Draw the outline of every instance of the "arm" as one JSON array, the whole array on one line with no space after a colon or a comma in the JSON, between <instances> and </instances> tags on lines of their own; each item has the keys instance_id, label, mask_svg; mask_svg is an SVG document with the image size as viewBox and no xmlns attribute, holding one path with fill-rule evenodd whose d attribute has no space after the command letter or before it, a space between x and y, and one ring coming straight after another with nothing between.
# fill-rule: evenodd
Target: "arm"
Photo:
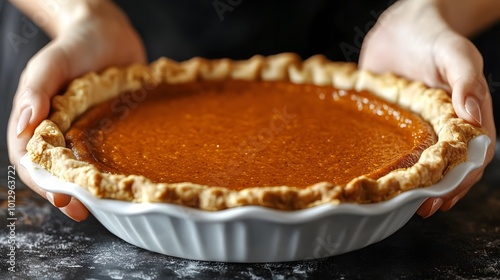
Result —
<instances>
[{"instance_id":1,"label":"arm","mask_svg":"<svg viewBox=\"0 0 500 280\"><path fill-rule=\"evenodd\" d=\"M88 11L86 6L91 4L87 1L65 1L62 3L56 0L49 0L45 1L37 0L9 0L14 5L41 28L52 38L56 37L57 34L60 33L64 21L68 21L69 15L73 15L75 10L79 9L83 11L86 10Z\"/></svg>"},{"instance_id":2,"label":"arm","mask_svg":"<svg viewBox=\"0 0 500 280\"><path fill-rule=\"evenodd\" d=\"M427 200L419 209L418 214L427 218L439 209L445 211L450 209L458 200L464 196L481 177L485 167L493 159L496 134L492 109L492 102L487 83L483 73L483 57L467 36L471 36L500 19L500 0L401 0L384 12L366 37L362 47L359 64L361 68L365 68L375 72L392 72L410 79L422 81L431 87L443 88L451 93L452 102L457 115L474 125L486 127L492 142L488 150L485 163L482 167L470 173L454 191L442 197Z\"/></svg>"},{"instance_id":3,"label":"arm","mask_svg":"<svg viewBox=\"0 0 500 280\"><path fill-rule=\"evenodd\" d=\"M58 93L69 81L89 71L97 71L110 66L123 66L133 63L142 63L146 61L145 52L139 37L122 11L110 1L104 0L76 0L72 1L40 0L12 0L22 11L49 34L53 39L50 43L39 51L28 63L21 76L14 100L7 131L9 158L12 164L16 165L21 179L37 193L46 198L68 216L79 221L87 217L88 211L79 201L66 195L47 193L32 182L28 173L18 164L20 159L26 152L26 145L39 123L48 117L51 97Z\"/></svg>"},{"instance_id":4,"label":"arm","mask_svg":"<svg viewBox=\"0 0 500 280\"><path fill-rule=\"evenodd\" d=\"M437 0L436 2L437 8L440 12L445 22L449 24L450 28L462 35L469 37L485 29L500 19L500 1L496 0L476 0L472 1L468 0Z\"/></svg>"},{"instance_id":5,"label":"arm","mask_svg":"<svg viewBox=\"0 0 500 280\"><path fill-rule=\"evenodd\" d=\"M119 21L127 21L124 14L110 0L74 0L70 1L46 0L9 0L14 5L48 34L52 39L67 31L66 29L71 26L76 22L80 20L84 20L94 16L97 18L110 17L115 17Z\"/></svg>"}]
</instances>

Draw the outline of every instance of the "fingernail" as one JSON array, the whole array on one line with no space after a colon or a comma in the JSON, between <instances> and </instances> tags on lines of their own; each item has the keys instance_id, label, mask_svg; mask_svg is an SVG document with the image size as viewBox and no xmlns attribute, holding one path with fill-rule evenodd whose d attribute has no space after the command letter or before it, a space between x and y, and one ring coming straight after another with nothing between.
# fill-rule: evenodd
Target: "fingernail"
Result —
<instances>
[{"instance_id":1,"label":"fingernail","mask_svg":"<svg viewBox=\"0 0 500 280\"><path fill-rule=\"evenodd\" d=\"M454 197L451 201L449 205L446 210L446 211L450 209L455 206L455 204L459 201L460 197L459 195L458 195Z\"/></svg>"},{"instance_id":2,"label":"fingernail","mask_svg":"<svg viewBox=\"0 0 500 280\"><path fill-rule=\"evenodd\" d=\"M17 135L20 135L26 128L27 127L32 116L32 108L30 107L26 107L21 111L17 127Z\"/></svg>"},{"instance_id":3,"label":"fingernail","mask_svg":"<svg viewBox=\"0 0 500 280\"><path fill-rule=\"evenodd\" d=\"M479 104L479 103L475 97L469 96L465 98L465 109L470 116L480 125L482 126L482 117L481 110Z\"/></svg>"},{"instance_id":4,"label":"fingernail","mask_svg":"<svg viewBox=\"0 0 500 280\"><path fill-rule=\"evenodd\" d=\"M47 199L51 204L55 206L53 193L50 192L46 192L46 197Z\"/></svg>"},{"instance_id":5,"label":"fingernail","mask_svg":"<svg viewBox=\"0 0 500 280\"><path fill-rule=\"evenodd\" d=\"M435 213L436 213L439 208L443 205L443 199L439 198L435 198L437 199L434 199L430 210L428 214L423 218L427 218L431 216Z\"/></svg>"},{"instance_id":6,"label":"fingernail","mask_svg":"<svg viewBox=\"0 0 500 280\"><path fill-rule=\"evenodd\" d=\"M459 195L455 196L455 197L444 204L441 209L443 211L447 211L451 209L458 201L460 198L460 196Z\"/></svg>"},{"instance_id":7,"label":"fingernail","mask_svg":"<svg viewBox=\"0 0 500 280\"><path fill-rule=\"evenodd\" d=\"M69 214L65 208L66 207L61 207L63 208L59 208L61 212L65 214L66 216L77 222L81 222L81 221L76 219Z\"/></svg>"}]
</instances>

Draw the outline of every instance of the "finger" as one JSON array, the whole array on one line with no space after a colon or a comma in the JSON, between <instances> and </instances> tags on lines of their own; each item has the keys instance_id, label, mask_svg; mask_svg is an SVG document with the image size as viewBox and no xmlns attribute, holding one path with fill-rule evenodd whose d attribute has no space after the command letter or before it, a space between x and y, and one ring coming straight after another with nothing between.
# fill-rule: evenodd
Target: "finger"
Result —
<instances>
[{"instance_id":1,"label":"finger","mask_svg":"<svg viewBox=\"0 0 500 280\"><path fill-rule=\"evenodd\" d=\"M17 174L21 180L35 192L37 193L44 198L46 198L46 191L35 184L28 172L22 165L18 164L17 166L16 164L16 170Z\"/></svg>"},{"instance_id":2,"label":"finger","mask_svg":"<svg viewBox=\"0 0 500 280\"><path fill-rule=\"evenodd\" d=\"M440 209L442 211L447 211L449 210L457 204L457 202L467 194L471 188L470 186L469 188L468 188L464 190L460 193L444 203Z\"/></svg>"},{"instance_id":3,"label":"finger","mask_svg":"<svg viewBox=\"0 0 500 280\"><path fill-rule=\"evenodd\" d=\"M484 171L484 169L480 168L475 170L474 170L468 174L460 184L451 192L445 196L441 197L445 200L445 203L451 200L456 196L462 193L467 190L468 190L481 179Z\"/></svg>"},{"instance_id":4,"label":"finger","mask_svg":"<svg viewBox=\"0 0 500 280\"><path fill-rule=\"evenodd\" d=\"M440 209L442 211L447 211L454 207L458 201L464 197L470 190L474 184L478 182L481 178L483 174L482 170L478 170L481 171L476 173L471 173L468 180L467 179L453 192L449 194L448 194L446 198L444 198L444 202Z\"/></svg>"},{"instance_id":5,"label":"finger","mask_svg":"<svg viewBox=\"0 0 500 280\"><path fill-rule=\"evenodd\" d=\"M31 177L27 171L22 165L16 166L17 173L22 181L27 185L34 191L46 199L52 204L56 207L63 207L69 204L71 200L71 196L62 194L47 192L42 188L35 184Z\"/></svg>"},{"instance_id":6,"label":"finger","mask_svg":"<svg viewBox=\"0 0 500 280\"><path fill-rule=\"evenodd\" d=\"M437 210L446 211L450 210L458 201L466 195L473 185L479 181L482 177L484 169L476 169L467 175L464 179L453 191L446 195L440 198L429 198L421 205L417 211L417 214L424 218L427 218L433 215Z\"/></svg>"},{"instance_id":7,"label":"finger","mask_svg":"<svg viewBox=\"0 0 500 280\"><path fill-rule=\"evenodd\" d=\"M421 216L423 218L427 218L431 216L440 209L443 204L443 199L439 198L429 198L421 205L417 211L417 214Z\"/></svg>"},{"instance_id":8,"label":"finger","mask_svg":"<svg viewBox=\"0 0 500 280\"><path fill-rule=\"evenodd\" d=\"M52 204L57 207L63 207L67 205L71 200L71 196L63 194L53 193L45 191L45 190L37 185L33 180L26 169L21 165L17 165L16 168L17 173L20 179L34 191L46 199Z\"/></svg>"},{"instance_id":9,"label":"finger","mask_svg":"<svg viewBox=\"0 0 500 280\"><path fill-rule=\"evenodd\" d=\"M67 206L71 201L71 196L63 194L54 193L48 192L46 192L46 196L47 200L53 204L54 206L59 208Z\"/></svg>"},{"instance_id":10,"label":"finger","mask_svg":"<svg viewBox=\"0 0 500 280\"><path fill-rule=\"evenodd\" d=\"M446 211L450 210L455 204L469 192L473 185L479 181L482 177L484 169L476 169L466 176L466 177L453 191L446 195L440 198L429 198L421 205L417 211L417 214L425 218L432 216L437 210Z\"/></svg>"},{"instance_id":11,"label":"finger","mask_svg":"<svg viewBox=\"0 0 500 280\"><path fill-rule=\"evenodd\" d=\"M89 216L89 212L85 206L77 199L73 197L72 196L70 203L66 206L59 209L66 215L72 219L78 222L80 222L84 220Z\"/></svg>"}]
</instances>

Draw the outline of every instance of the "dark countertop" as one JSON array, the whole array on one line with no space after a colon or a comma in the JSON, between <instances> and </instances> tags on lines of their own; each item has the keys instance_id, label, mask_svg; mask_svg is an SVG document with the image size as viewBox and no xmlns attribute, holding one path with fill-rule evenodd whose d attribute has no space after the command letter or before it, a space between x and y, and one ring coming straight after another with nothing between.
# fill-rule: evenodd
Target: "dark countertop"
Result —
<instances>
[{"instance_id":1,"label":"dark countertop","mask_svg":"<svg viewBox=\"0 0 500 280\"><path fill-rule=\"evenodd\" d=\"M318 260L284 263L250 264L235 264L193 261L166 256L140 249L121 240L109 232L93 217L81 223L74 222L22 184L16 180L15 239L17 246L15 250L15 274L8 271L9 238L7 202L7 183L8 163L5 149L0 154L0 241L1 247L0 278L35 279L184 279L349 279L357 278L410 279L441 279L445 278L460 279L500 279L500 171L500 159L499 155L488 167L482 180L449 212L440 212L427 219L415 216L400 230L385 240L354 252Z\"/></svg>"}]
</instances>

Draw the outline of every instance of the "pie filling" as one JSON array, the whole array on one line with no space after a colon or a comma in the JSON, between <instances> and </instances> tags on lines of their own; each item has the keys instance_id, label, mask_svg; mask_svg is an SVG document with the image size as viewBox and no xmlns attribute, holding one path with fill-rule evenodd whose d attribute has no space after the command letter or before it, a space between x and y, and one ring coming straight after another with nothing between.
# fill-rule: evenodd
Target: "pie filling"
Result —
<instances>
[{"instance_id":1,"label":"pie filling","mask_svg":"<svg viewBox=\"0 0 500 280\"><path fill-rule=\"evenodd\" d=\"M274 186L290 186L302 188L324 181L342 185L361 175L376 179L395 169L409 167L417 162L421 152L436 141L436 136L431 126L418 116L395 105L381 100L370 93L336 89L331 86L308 85L277 82L227 80L194 82L183 84L161 84L152 89L127 92L114 99L90 109L76 121L66 135L67 146L72 149L79 160L91 163L103 172L131 175L142 175L156 182L172 183L187 182L211 186L221 186L237 190L251 187Z\"/></svg>"}]
</instances>

